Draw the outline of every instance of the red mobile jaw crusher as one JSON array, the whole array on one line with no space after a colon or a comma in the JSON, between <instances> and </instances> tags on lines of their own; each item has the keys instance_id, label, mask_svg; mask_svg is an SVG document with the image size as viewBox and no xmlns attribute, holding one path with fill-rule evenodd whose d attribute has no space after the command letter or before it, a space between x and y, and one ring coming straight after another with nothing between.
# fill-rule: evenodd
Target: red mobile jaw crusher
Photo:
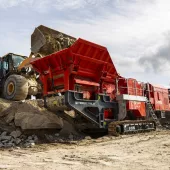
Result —
<instances>
[{"instance_id":1,"label":"red mobile jaw crusher","mask_svg":"<svg viewBox=\"0 0 170 170\"><path fill-rule=\"evenodd\" d=\"M156 97L155 92L151 92L155 87L150 84L141 83L134 79L128 79L121 77L118 73L106 48L104 47L82 39L78 39L72 46L61 51L52 54L32 62L33 67L40 75L43 86L44 101L47 108L52 109L58 114L59 110L62 115L67 114L62 110L74 110L75 114L73 120L77 123L83 124L82 129L103 129L108 130L110 134L114 134L155 130L157 125L160 126L154 109L157 109ZM160 88L157 93L160 98L159 106L158 112L163 113L169 106L168 89L162 89Z\"/></svg>"}]
</instances>

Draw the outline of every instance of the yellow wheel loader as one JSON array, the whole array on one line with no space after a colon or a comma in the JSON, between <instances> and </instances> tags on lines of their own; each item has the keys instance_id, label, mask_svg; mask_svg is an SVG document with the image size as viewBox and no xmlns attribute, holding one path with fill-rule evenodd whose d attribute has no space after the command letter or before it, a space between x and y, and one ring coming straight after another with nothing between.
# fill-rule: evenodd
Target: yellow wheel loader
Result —
<instances>
[{"instance_id":1,"label":"yellow wheel loader","mask_svg":"<svg viewBox=\"0 0 170 170\"><path fill-rule=\"evenodd\" d=\"M30 64L30 62L37 59L61 50L67 48L73 44L76 40L76 38L70 36L42 25L40 25L40 26L36 28L31 36L31 52L29 56L29 57L24 56L12 53L8 53L8 54L0 58L0 89L1 93L5 99L12 100L23 100L28 98L33 95L36 96L41 96L41 85L39 82L38 76L37 74Z\"/></svg>"}]
</instances>

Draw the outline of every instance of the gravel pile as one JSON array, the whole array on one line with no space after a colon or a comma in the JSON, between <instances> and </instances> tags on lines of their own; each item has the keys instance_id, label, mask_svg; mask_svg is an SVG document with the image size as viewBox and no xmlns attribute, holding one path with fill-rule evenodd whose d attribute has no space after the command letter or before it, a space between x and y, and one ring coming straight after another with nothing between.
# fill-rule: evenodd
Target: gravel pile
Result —
<instances>
[{"instance_id":1,"label":"gravel pile","mask_svg":"<svg viewBox=\"0 0 170 170\"><path fill-rule=\"evenodd\" d=\"M0 98L0 148L23 147L33 147L39 143L49 143L53 142L60 143L67 143L77 141L83 138L82 134L77 132L75 128L68 122L62 119L42 106L42 100L27 100L22 102L18 102L8 101Z\"/></svg>"},{"instance_id":2,"label":"gravel pile","mask_svg":"<svg viewBox=\"0 0 170 170\"><path fill-rule=\"evenodd\" d=\"M10 132L4 131L0 132L0 148L29 148L33 147L37 144L46 143L76 143L76 142L86 138L85 136L81 135L69 134L71 135L66 136L62 136L58 133L54 134L47 134L47 133L39 136L34 134L30 135L23 134L20 129L17 129L17 130Z\"/></svg>"},{"instance_id":3,"label":"gravel pile","mask_svg":"<svg viewBox=\"0 0 170 170\"><path fill-rule=\"evenodd\" d=\"M0 133L0 148L4 148L17 147L31 147L35 145L37 142L38 144L38 137L35 135L27 136L22 134L22 133L18 128L16 131L12 131L11 133L5 131Z\"/></svg>"}]
</instances>

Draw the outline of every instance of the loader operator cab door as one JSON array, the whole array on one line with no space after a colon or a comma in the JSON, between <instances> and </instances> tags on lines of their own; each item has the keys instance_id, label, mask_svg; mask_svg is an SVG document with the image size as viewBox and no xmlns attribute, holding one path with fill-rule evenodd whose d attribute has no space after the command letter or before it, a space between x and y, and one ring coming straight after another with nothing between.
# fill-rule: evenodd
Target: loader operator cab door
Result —
<instances>
[{"instance_id":1,"label":"loader operator cab door","mask_svg":"<svg viewBox=\"0 0 170 170\"><path fill-rule=\"evenodd\" d=\"M11 60L11 56L10 55L12 54L8 54L4 56L1 58L1 76L0 74L1 78L3 78L8 74L12 64L13 63L9 60Z\"/></svg>"},{"instance_id":2,"label":"loader operator cab door","mask_svg":"<svg viewBox=\"0 0 170 170\"><path fill-rule=\"evenodd\" d=\"M6 55L1 58L0 63L0 81L4 79L8 74L10 72L14 71L15 70L14 66L13 57L12 58L13 54L11 53L10 53Z\"/></svg>"},{"instance_id":3,"label":"loader operator cab door","mask_svg":"<svg viewBox=\"0 0 170 170\"><path fill-rule=\"evenodd\" d=\"M1 58L0 59L0 89L2 89L2 85L3 86L6 74L8 73L9 67L8 61L6 60L6 56L5 58L3 57Z\"/></svg>"},{"instance_id":4,"label":"loader operator cab door","mask_svg":"<svg viewBox=\"0 0 170 170\"><path fill-rule=\"evenodd\" d=\"M3 73L2 69L3 65L2 67L3 62L1 57L0 60L0 83L1 81L2 76L3 78Z\"/></svg>"},{"instance_id":5,"label":"loader operator cab door","mask_svg":"<svg viewBox=\"0 0 170 170\"><path fill-rule=\"evenodd\" d=\"M0 78L1 80L4 76L5 78L5 76L8 72L9 68L8 60L7 62L6 58L1 58L0 63Z\"/></svg>"}]
</instances>

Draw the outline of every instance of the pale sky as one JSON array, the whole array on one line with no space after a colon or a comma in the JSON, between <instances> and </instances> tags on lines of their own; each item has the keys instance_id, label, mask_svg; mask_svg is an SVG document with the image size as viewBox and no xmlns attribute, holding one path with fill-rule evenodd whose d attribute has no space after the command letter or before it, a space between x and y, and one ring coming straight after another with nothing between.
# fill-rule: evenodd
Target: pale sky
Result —
<instances>
[{"instance_id":1,"label":"pale sky","mask_svg":"<svg viewBox=\"0 0 170 170\"><path fill-rule=\"evenodd\" d=\"M122 76L127 77L135 78L140 81L149 82L166 86L170 86L170 0L0 0L0 56L4 55L9 52L18 53L24 55L29 55L30 51L30 37L35 28L41 24L52 28L71 35L77 38L82 38L107 47L114 63L118 71Z\"/></svg>"}]
</instances>

